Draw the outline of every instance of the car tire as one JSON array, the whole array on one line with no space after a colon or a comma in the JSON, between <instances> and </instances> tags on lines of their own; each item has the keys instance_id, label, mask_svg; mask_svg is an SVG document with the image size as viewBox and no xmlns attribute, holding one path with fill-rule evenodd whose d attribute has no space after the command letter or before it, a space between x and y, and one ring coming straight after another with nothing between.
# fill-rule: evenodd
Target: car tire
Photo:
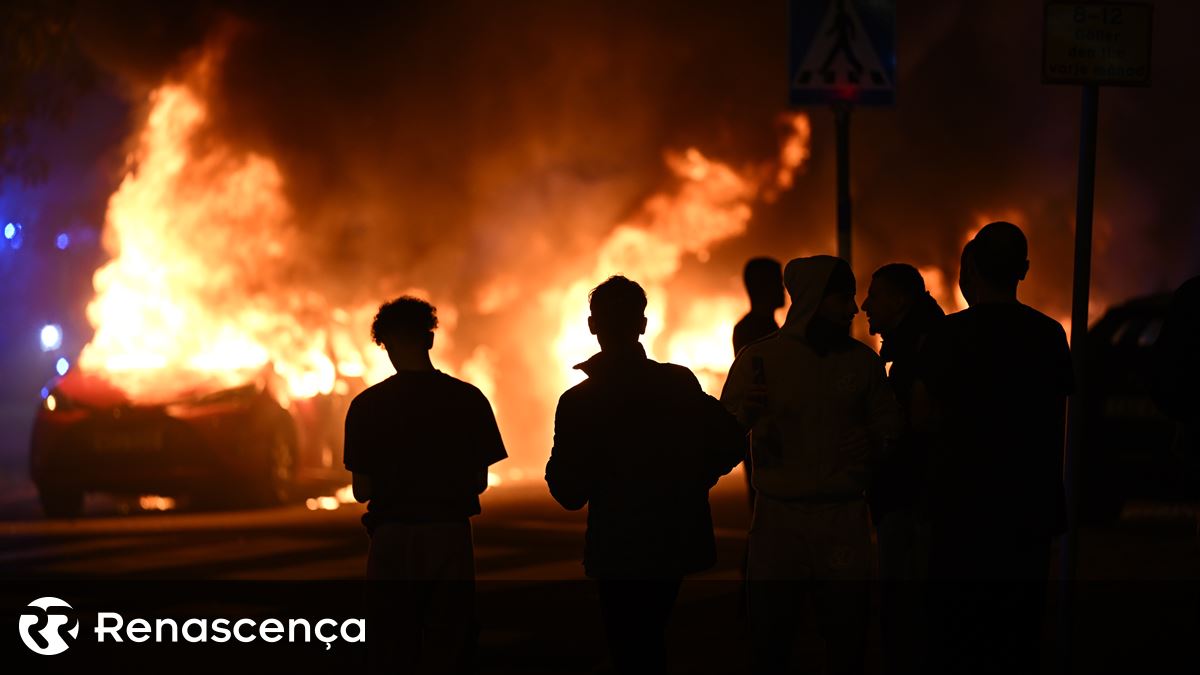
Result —
<instances>
[{"instance_id":1,"label":"car tire","mask_svg":"<svg viewBox=\"0 0 1200 675\"><path fill-rule=\"evenodd\" d=\"M77 518L82 514L84 493L81 489L56 486L38 486L40 504L45 515L52 518Z\"/></svg>"}]
</instances>

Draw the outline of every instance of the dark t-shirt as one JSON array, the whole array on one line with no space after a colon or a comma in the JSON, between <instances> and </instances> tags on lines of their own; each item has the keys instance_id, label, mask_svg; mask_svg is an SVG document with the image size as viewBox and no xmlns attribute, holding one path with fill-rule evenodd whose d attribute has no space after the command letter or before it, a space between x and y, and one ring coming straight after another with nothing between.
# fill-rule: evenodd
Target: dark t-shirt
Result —
<instances>
[{"instance_id":1,"label":"dark t-shirt","mask_svg":"<svg viewBox=\"0 0 1200 675\"><path fill-rule=\"evenodd\" d=\"M919 372L942 419L931 459L931 516L935 519L971 521L974 527L1012 527L1022 531L1052 533L1061 531L1065 523L1062 477L1065 398L1073 389L1073 373L1068 344L1061 324L1029 307L1017 303L978 305L949 316L927 340L919 360Z\"/></svg>"},{"instance_id":2,"label":"dark t-shirt","mask_svg":"<svg viewBox=\"0 0 1200 675\"><path fill-rule=\"evenodd\" d=\"M363 391L352 402L346 417L344 464L349 471L370 476L372 494L363 523L370 529L382 522L444 522L462 520L481 512L478 496L486 486L486 467L508 457L488 399L474 386L435 370L427 371L403 371Z\"/></svg>"}]
</instances>

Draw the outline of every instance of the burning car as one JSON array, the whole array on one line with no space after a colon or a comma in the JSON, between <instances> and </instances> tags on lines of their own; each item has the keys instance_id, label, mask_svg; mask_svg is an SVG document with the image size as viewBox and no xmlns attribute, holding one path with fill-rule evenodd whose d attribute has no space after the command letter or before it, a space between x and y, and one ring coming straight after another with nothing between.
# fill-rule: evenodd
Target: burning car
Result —
<instances>
[{"instance_id":1,"label":"burning car","mask_svg":"<svg viewBox=\"0 0 1200 675\"><path fill-rule=\"evenodd\" d=\"M350 384L343 380L334 392L281 404L268 370L232 387L223 382L190 381L184 386L162 389L160 395L135 400L103 378L74 369L54 386L38 411L32 435L30 466L44 512L51 517L72 517L81 514L85 492L184 495L207 504L267 505L285 503L302 488L347 483L350 478L334 458L340 454L342 421L352 395Z\"/></svg>"}]
</instances>

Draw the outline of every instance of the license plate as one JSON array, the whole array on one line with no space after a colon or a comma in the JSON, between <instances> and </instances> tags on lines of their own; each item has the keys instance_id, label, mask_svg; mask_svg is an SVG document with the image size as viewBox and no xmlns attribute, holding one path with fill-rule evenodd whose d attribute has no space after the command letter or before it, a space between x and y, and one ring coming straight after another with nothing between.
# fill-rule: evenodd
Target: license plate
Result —
<instances>
[{"instance_id":1,"label":"license plate","mask_svg":"<svg viewBox=\"0 0 1200 675\"><path fill-rule=\"evenodd\" d=\"M162 432L158 430L139 430L135 431L111 432L97 432L93 438L94 449L99 452L156 452L162 449Z\"/></svg>"}]
</instances>

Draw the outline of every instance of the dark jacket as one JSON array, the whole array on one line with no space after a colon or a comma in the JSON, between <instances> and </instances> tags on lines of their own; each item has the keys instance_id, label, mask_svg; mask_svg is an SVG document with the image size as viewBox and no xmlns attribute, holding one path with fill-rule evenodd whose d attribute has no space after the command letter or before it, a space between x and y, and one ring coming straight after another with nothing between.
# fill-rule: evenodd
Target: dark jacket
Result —
<instances>
[{"instance_id":1,"label":"dark jacket","mask_svg":"<svg viewBox=\"0 0 1200 675\"><path fill-rule=\"evenodd\" d=\"M890 452L877 468L868 493L873 522L878 525L890 511L904 509L925 510L928 489L929 455L932 439L926 434L909 429L895 442ZM933 298L927 293L914 304L895 329L884 334L880 354L883 361L891 363L888 380L905 414L905 419L909 417L912 391L918 372L918 355L928 335L936 329L945 316L944 312Z\"/></svg>"},{"instance_id":2,"label":"dark jacket","mask_svg":"<svg viewBox=\"0 0 1200 675\"><path fill-rule=\"evenodd\" d=\"M573 511L589 505L584 564L587 575L594 578L669 578L706 569L715 564L715 545L707 491L744 458L745 433L718 401L704 393L692 372L685 367L649 360L639 344L624 353L602 352L576 367L590 377L561 395L556 414L554 445L545 473L551 494L564 507Z\"/></svg>"}]
</instances>

